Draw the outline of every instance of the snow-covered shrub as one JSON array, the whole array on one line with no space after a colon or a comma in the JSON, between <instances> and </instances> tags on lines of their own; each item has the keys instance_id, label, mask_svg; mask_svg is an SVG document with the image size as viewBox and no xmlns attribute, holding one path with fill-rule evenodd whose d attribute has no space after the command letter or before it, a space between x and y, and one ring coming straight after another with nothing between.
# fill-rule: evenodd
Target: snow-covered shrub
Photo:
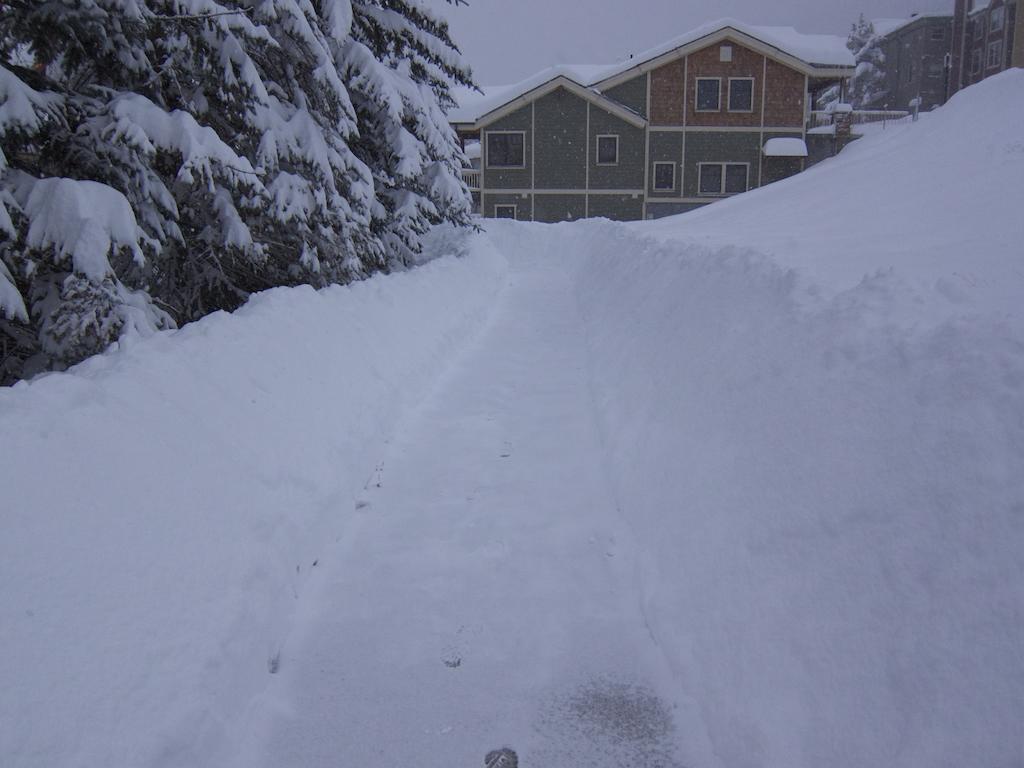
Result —
<instances>
[{"instance_id":1,"label":"snow-covered shrub","mask_svg":"<svg viewBox=\"0 0 1024 768\"><path fill-rule=\"evenodd\" d=\"M282 285L339 283L414 261L426 229L439 222L468 223L471 202L459 177L460 149L443 111L451 105L450 86L471 82L444 22L412 0L68 0L44 3L7 3L0 6L0 383L45 367L63 367L103 348L130 328L144 333L239 305L254 291Z\"/></svg>"},{"instance_id":2,"label":"snow-covered shrub","mask_svg":"<svg viewBox=\"0 0 1024 768\"><path fill-rule=\"evenodd\" d=\"M847 47L855 57L856 68L850 84L850 100L857 109L879 105L886 95L884 67L885 63L885 55L880 47L880 40L875 31L873 24L861 14L857 22L852 25L848 38Z\"/></svg>"}]
</instances>

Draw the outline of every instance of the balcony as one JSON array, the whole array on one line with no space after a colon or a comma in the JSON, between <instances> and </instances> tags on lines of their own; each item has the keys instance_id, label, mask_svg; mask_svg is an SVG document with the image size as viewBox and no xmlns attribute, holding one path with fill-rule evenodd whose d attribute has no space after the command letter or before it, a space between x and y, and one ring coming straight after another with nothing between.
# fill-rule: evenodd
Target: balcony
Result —
<instances>
[{"instance_id":1,"label":"balcony","mask_svg":"<svg viewBox=\"0 0 1024 768\"><path fill-rule=\"evenodd\" d=\"M472 192L478 192L480 189L480 178L481 172L479 169L469 168L463 168L461 171L461 176L463 181Z\"/></svg>"}]
</instances>

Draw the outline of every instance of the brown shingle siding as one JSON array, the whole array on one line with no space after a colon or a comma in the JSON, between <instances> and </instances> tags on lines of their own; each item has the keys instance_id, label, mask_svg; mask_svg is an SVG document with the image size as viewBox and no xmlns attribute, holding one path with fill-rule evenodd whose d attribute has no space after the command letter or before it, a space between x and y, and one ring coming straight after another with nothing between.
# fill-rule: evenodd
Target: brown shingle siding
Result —
<instances>
[{"instance_id":1,"label":"brown shingle siding","mask_svg":"<svg viewBox=\"0 0 1024 768\"><path fill-rule=\"evenodd\" d=\"M731 41L709 46L689 56L687 94L688 126L751 127L760 125L761 90L764 56ZM695 112L697 77L721 78L721 109L717 112ZM728 112L728 78L753 78L753 110L749 112ZM720 62L720 48L724 45L732 48L732 62Z\"/></svg>"},{"instance_id":2,"label":"brown shingle siding","mask_svg":"<svg viewBox=\"0 0 1024 768\"><path fill-rule=\"evenodd\" d=\"M767 62L766 99L764 125L774 127L791 127L803 126L804 120L805 79L804 75L770 59Z\"/></svg>"},{"instance_id":3,"label":"brown shingle siding","mask_svg":"<svg viewBox=\"0 0 1024 768\"><path fill-rule=\"evenodd\" d=\"M684 118L683 105L684 59L679 59L652 71L651 76L651 125L674 126L682 125Z\"/></svg>"}]
</instances>

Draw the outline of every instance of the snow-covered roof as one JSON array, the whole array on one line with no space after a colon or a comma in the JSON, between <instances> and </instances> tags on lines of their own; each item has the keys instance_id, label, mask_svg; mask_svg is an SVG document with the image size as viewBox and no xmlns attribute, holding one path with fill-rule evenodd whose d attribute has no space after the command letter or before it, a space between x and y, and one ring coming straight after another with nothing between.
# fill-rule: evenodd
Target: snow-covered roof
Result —
<instances>
[{"instance_id":1,"label":"snow-covered roof","mask_svg":"<svg viewBox=\"0 0 1024 768\"><path fill-rule=\"evenodd\" d=\"M753 26L727 18L708 23L655 47L614 64L566 64L548 67L517 83L497 86L482 86L480 92L465 88L458 89L452 94L458 105L450 111L448 117L452 123L469 124L522 96L560 77L564 78L581 87L592 89L604 86L614 79L653 60L713 35L731 30L803 62L810 67L837 68L854 68L854 58L846 46L846 38L834 35L803 34L790 27Z\"/></svg>"},{"instance_id":2,"label":"snow-covered roof","mask_svg":"<svg viewBox=\"0 0 1024 768\"><path fill-rule=\"evenodd\" d=\"M952 12L925 12L923 13L916 13L909 17L897 19L889 18L873 19L871 23L877 35L883 37L890 35L919 20L931 18L939 18L952 19Z\"/></svg>"},{"instance_id":3,"label":"snow-covered roof","mask_svg":"<svg viewBox=\"0 0 1024 768\"><path fill-rule=\"evenodd\" d=\"M701 40L721 31L730 29L754 39L813 66L832 67L854 67L855 63L853 56L846 47L846 38L838 35L810 34L802 33L791 27L749 25L731 18L723 18L703 25L641 53L632 56L630 60L610 67L601 75L600 82L605 81L644 63Z\"/></svg>"},{"instance_id":4,"label":"snow-covered roof","mask_svg":"<svg viewBox=\"0 0 1024 768\"><path fill-rule=\"evenodd\" d=\"M806 144L802 138L787 137L770 138L764 145L763 152L766 157L808 157L808 152Z\"/></svg>"}]
</instances>

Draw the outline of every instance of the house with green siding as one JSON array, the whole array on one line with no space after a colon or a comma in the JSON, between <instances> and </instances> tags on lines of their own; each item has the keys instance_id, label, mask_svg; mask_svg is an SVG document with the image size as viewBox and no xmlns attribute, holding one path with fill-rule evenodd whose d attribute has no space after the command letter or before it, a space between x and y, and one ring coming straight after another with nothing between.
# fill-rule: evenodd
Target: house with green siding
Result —
<instances>
[{"instance_id":1,"label":"house with green siding","mask_svg":"<svg viewBox=\"0 0 1024 768\"><path fill-rule=\"evenodd\" d=\"M844 87L855 66L842 37L802 34L788 28L750 26L729 20L712 23L624 62L608 66L565 66L548 69L516 85L463 94L449 117L465 146L479 141L479 161L464 174L482 216L551 222L593 217L633 220L680 213L785 178L806 168L809 142L834 142L834 138L807 133L811 105L819 92L837 84ZM811 156L828 155L819 148Z\"/></svg>"}]
</instances>

